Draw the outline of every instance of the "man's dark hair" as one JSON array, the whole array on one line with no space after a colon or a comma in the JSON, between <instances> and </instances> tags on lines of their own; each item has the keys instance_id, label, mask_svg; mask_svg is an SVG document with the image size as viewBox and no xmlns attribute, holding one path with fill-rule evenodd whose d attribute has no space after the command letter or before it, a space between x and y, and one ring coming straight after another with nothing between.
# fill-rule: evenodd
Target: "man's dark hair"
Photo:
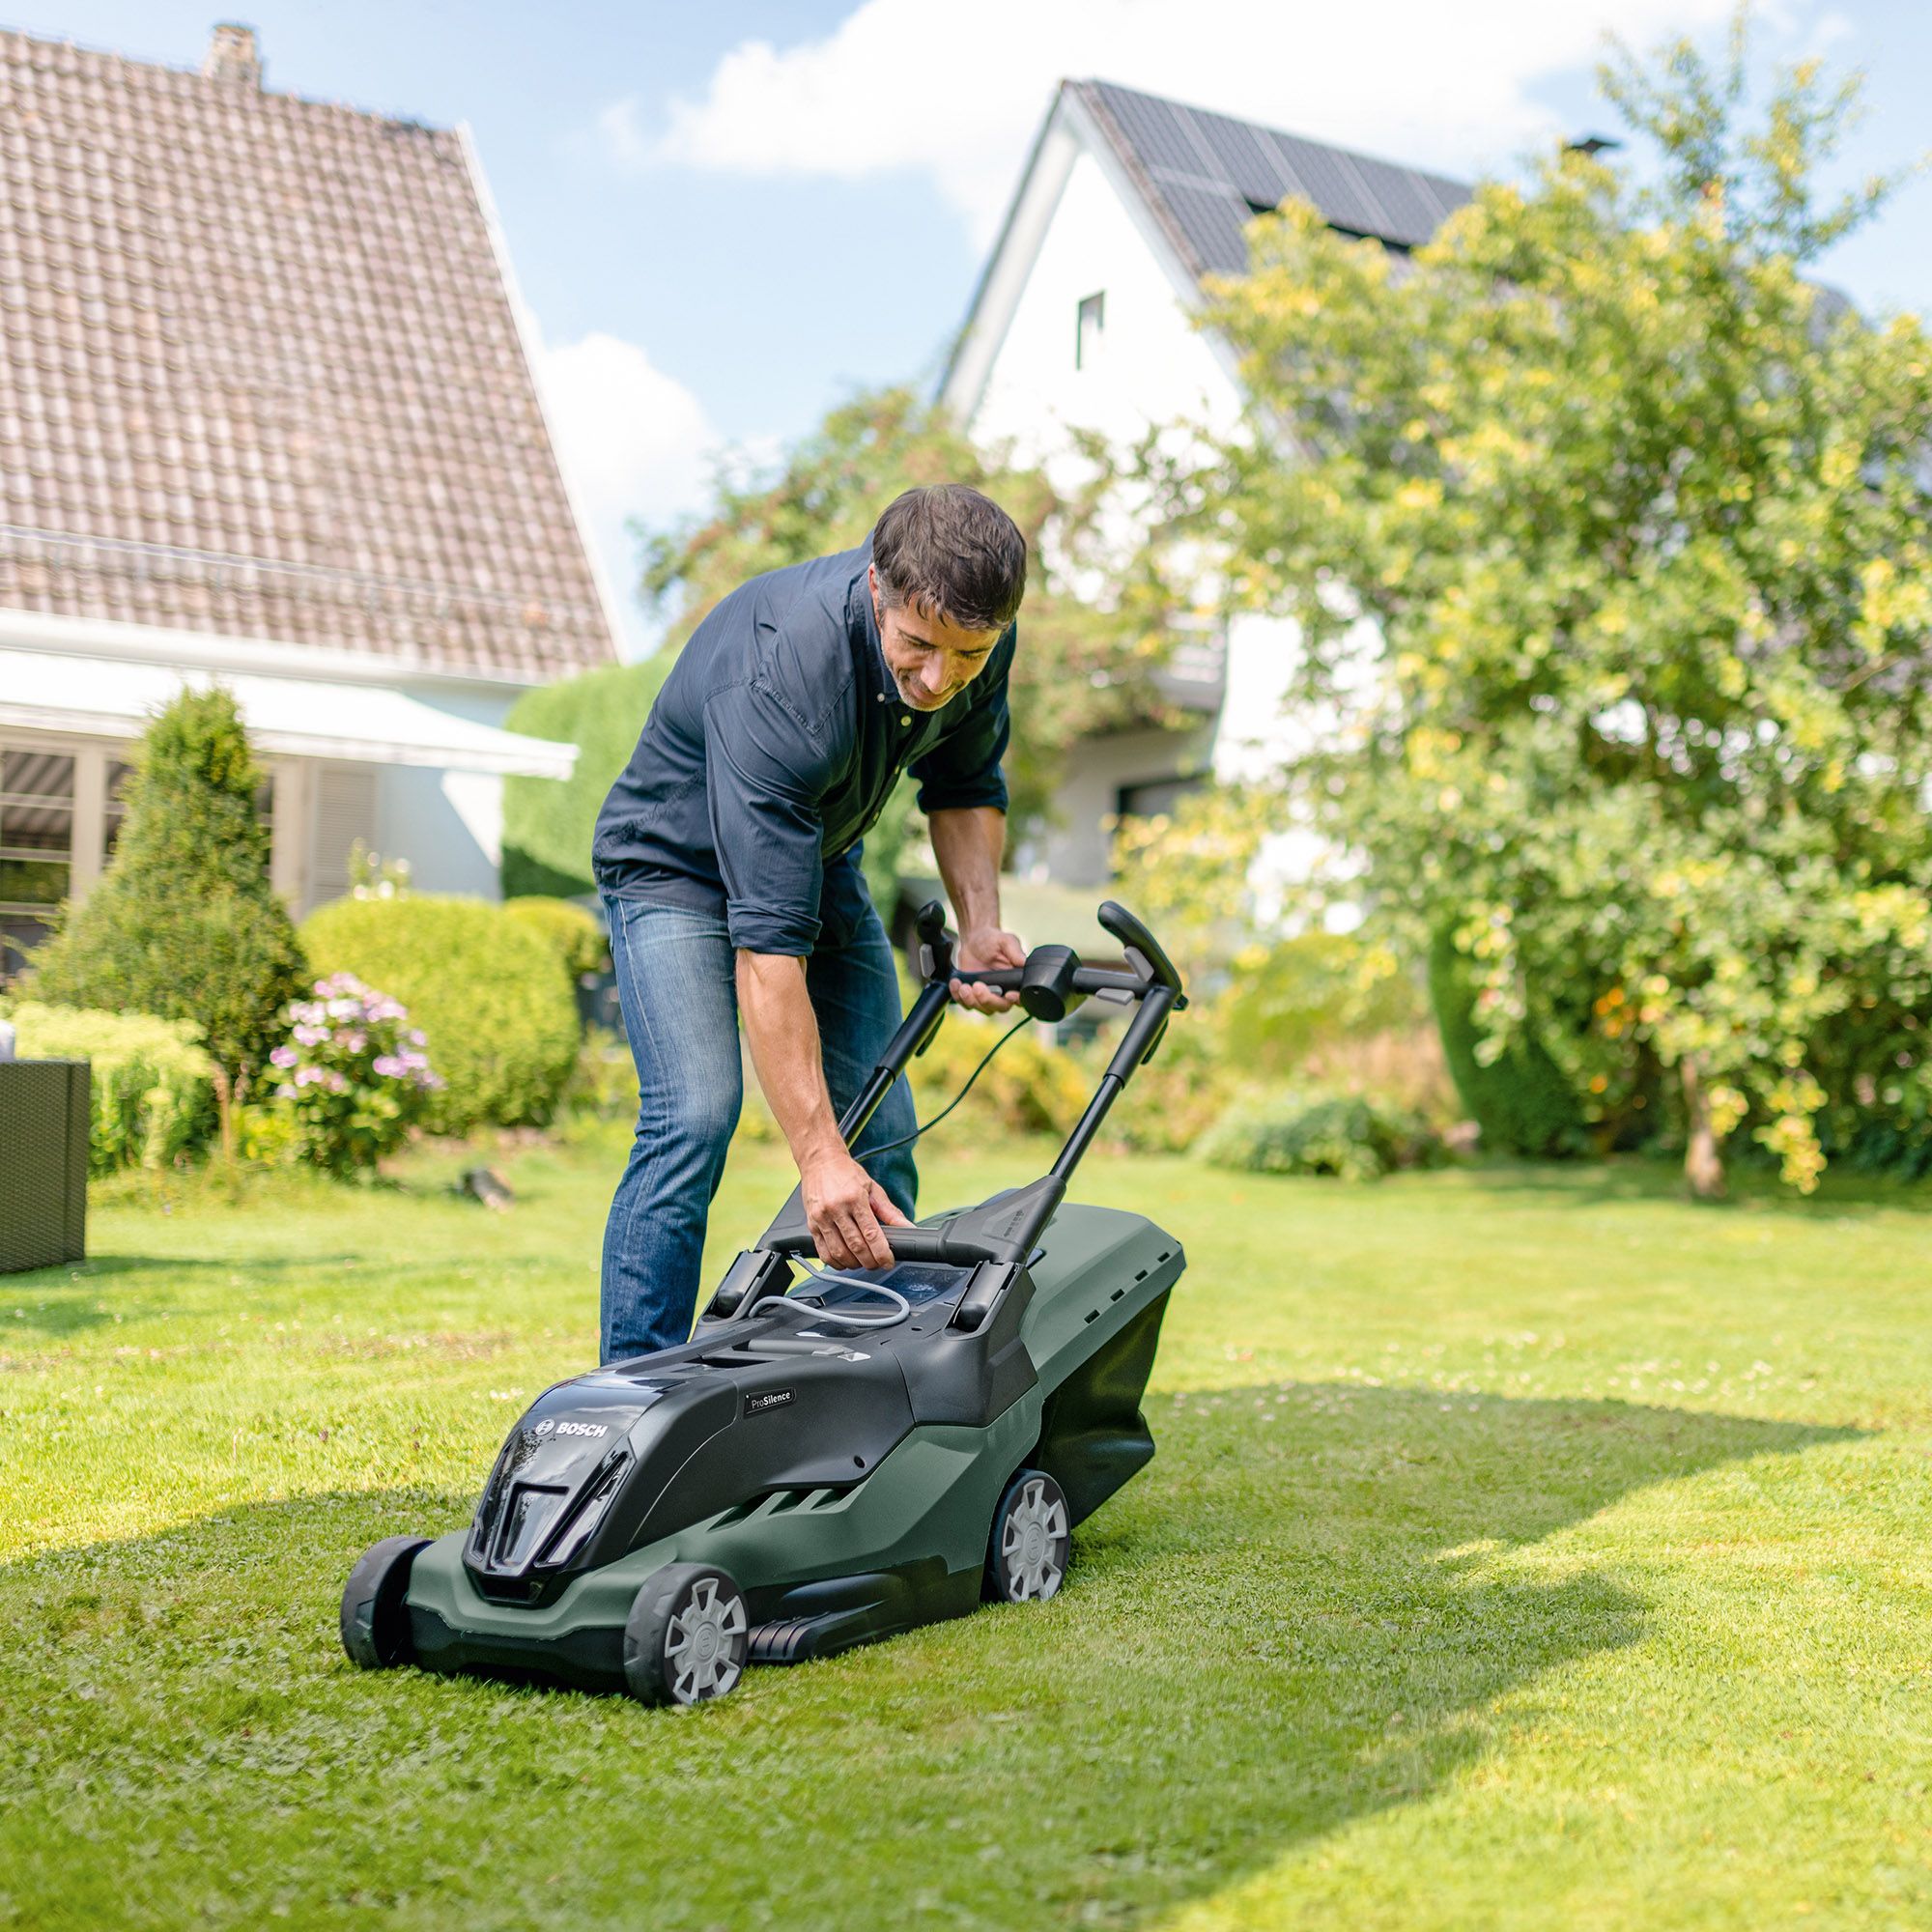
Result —
<instances>
[{"instance_id":1,"label":"man's dark hair","mask_svg":"<svg viewBox=\"0 0 1932 1932\"><path fill-rule=\"evenodd\" d=\"M979 491L956 483L911 489L895 499L879 517L872 536L872 556L885 607L895 609L914 602L964 631L998 631L1011 622L1023 600L1027 566L1026 539L1008 514Z\"/></svg>"}]
</instances>

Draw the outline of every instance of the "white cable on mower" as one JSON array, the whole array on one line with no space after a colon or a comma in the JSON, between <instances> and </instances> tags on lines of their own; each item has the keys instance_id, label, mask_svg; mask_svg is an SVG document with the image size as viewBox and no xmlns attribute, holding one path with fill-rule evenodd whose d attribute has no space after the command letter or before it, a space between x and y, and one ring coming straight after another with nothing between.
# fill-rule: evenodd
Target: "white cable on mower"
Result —
<instances>
[{"instance_id":1,"label":"white cable on mower","mask_svg":"<svg viewBox=\"0 0 1932 1932\"><path fill-rule=\"evenodd\" d=\"M801 1259L798 1264L813 1283L854 1286L874 1294L887 1297L897 1303L897 1312L880 1316L864 1316L834 1309L805 1309L802 1303L791 1300L788 1294L766 1297L757 1304L760 1310L779 1302L802 1310L815 1320L831 1320L868 1329L892 1326L909 1319L913 1311L911 1302L896 1290L884 1284L838 1272Z\"/></svg>"}]
</instances>

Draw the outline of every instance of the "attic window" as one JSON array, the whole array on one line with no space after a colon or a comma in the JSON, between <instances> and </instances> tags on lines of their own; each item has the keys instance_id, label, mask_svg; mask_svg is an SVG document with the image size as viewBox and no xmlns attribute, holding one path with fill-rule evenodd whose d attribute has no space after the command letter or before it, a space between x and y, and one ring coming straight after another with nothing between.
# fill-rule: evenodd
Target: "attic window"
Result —
<instances>
[{"instance_id":1,"label":"attic window","mask_svg":"<svg viewBox=\"0 0 1932 1932\"><path fill-rule=\"evenodd\" d=\"M1105 322L1105 292L1098 292L1081 299L1077 306L1075 365L1077 370L1091 366L1098 351Z\"/></svg>"}]
</instances>

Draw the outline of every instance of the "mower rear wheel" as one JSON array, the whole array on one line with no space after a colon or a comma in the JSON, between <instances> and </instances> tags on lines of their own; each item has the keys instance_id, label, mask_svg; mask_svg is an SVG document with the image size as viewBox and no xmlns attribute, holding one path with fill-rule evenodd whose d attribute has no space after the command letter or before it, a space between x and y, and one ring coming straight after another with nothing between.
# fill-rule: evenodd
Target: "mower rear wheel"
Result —
<instances>
[{"instance_id":1,"label":"mower rear wheel","mask_svg":"<svg viewBox=\"0 0 1932 1932\"><path fill-rule=\"evenodd\" d=\"M729 1574L709 1565L669 1564L652 1574L640 1587L626 1625L623 1645L623 1669L630 1693L643 1703L688 1705L727 1694L741 1677L748 1654L750 1623L744 1598Z\"/></svg>"},{"instance_id":2,"label":"mower rear wheel","mask_svg":"<svg viewBox=\"0 0 1932 1932\"><path fill-rule=\"evenodd\" d=\"M387 1668L414 1661L414 1649L406 1600L412 1567L416 1554L429 1544L426 1538L396 1535L378 1542L357 1561L347 1582L340 1605L340 1634L343 1646L352 1662L364 1669Z\"/></svg>"},{"instance_id":3,"label":"mower rear wheel","mask_svg":"<svg viewBox=\"0 0 1932 1932\"><path fill-rule=\"evenodd\" d=\"M1070 1558L1070 1514L1063 1489L1054 1478L1039 1469L1024 1468L1009 1483L995 1513L987 1555L984 1594L988 1600L1006 1602L1041 1601L1052 1597L1063 1584Z\"/></svg>"}]
</instances>

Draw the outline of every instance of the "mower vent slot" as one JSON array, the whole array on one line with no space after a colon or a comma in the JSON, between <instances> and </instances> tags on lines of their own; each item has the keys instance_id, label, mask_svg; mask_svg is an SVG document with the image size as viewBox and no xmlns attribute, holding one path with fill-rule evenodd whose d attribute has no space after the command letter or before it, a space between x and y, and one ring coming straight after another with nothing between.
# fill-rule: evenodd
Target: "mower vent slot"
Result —
<instances>
[{"instance_id":1,"label":"mower vent slot","mask_svg":"<svg viewBox=\"0 0 1932 1932\"><path fill-rule=\"evenodd\" d=\"M1083 1319L1084 1323L1091 1323L1097 1320L1101 1311L1096 1308L1088 1312Z\"/></svg>"},{"instance_id":2,"label":"mower vent slot","mask_svg":"<svg viewBox=\"0 0 1932 1932\"><path fill-rule=\"evenodd\" d=\"M1126 1291L1123 1285L1112 1291L1109 1297L1110 1301L1117 1301L1122 1298Z\"/></svg>"}]
</instances>

